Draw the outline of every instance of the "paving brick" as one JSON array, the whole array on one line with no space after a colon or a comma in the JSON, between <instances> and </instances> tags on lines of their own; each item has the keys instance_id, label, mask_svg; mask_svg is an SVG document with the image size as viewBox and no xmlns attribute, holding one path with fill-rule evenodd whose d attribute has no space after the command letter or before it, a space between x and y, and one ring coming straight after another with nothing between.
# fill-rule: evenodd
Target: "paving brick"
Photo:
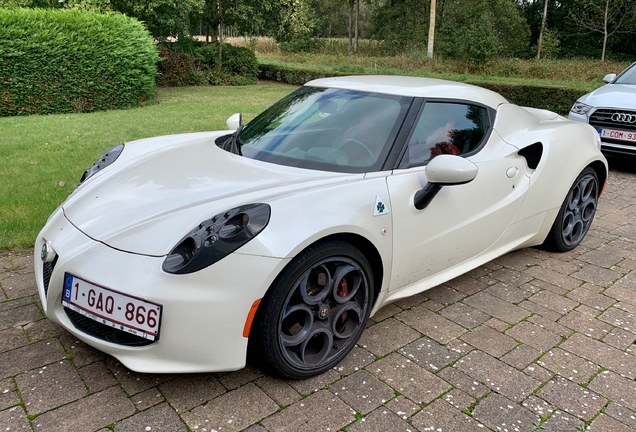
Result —
<instances>
[{"instance_id":1,"label":"paving brick","mask_svg":"<svg viewBox=\"0 0 636 432\"><path fill-rule=\"evenodd\" d=\"M434 373L460 357L460 354L447 348L428 338L424 337L413 342L400 350L404 356L416 362L417 364Z\"/></svg>"},{"instance_id":2,"label":"paving brick","mask_svg":"<svg viewBox=\"0 0 636 432\"><path fill-rule=\"evenodd\" d=\"M472 295L482 290L488 286L488 285L480 281L475 280L474 278L467 274L466 275L460 276L450 281L446 282L446 285L450 286L455 289L462 292L467 295Z\"/></svg>"},{"instance_id":3,"label":"paving brick","mask_svg":"<svg viewBox=\"0 0 636 432\"><path fill-rule=\"evenodd\" d=\"M176 432L180 431L187 432L187 428L176 412L167 404L163 403L126 419L116 424L114 430L116 432L134 432L141 431L164 432Z\"/></svg>"},{"instance_id":4,"label":"paving brick","mask_svg":"<svg viewBox=\"0 0 636 432\"><path fill-rule=\"evenodd\" d=\"M476 309L462 303L456 303L440 311L440 315L466 328L474 328L490 319L490 316Z\"/></svg>"},{"instance_id":5,"label":"paving brick","mask_svg":"<svg viewBox=\"0 0 636 432\"><path fill-rule=\"evenodd\" d=\"M499 281L506 285L514 287L518 287L524 284L529 282L535 278L523 272L508 268L502 268L493 272L489 276L494 279Z\"/></svg>"},{"instance_id":6,"label":"paving brick","mask_svg":"<svg viewBox=\"0 0 636 432\"><path fill-rule=\"evenodd\" d=\"M419 404L428 403L452 387L443 380L416 365L415 363L396 353L394 353L376 362L367 369L370 373L410 399Z\"/></svg>"},{"instance_id":7,"label":"paving brick","mask_svg":"<svg viewBox=\"0 0 636 432\"><path fill-rule=\"evenodd\" d=\"M604 342L621 350L625 350L633 344L636 339L636 334L620 328L614 328L610 333L603 338L603 342Z\"/></svg>"},{"instance_id":8,"label":"paving brick","mask_svg":"<svg viewBox=\"0 0 636 432\"><path fill-rule=\"evenodd\" d=\"M401 312L403 310L394 304L390 304L383 307L379 310L376 313L372 318L374 321L379 322L391 317Z\"/></svg>"},{"instance_id":9,"label":"paving brick","mask_svg":"<svg viewBox=\"0 0 636 432\"><path fill-rule=\"evenodd\" d=\"M37 292L35 279L33 273L29 273L25 274L16 274L8 278L2 280L2 287L7 297L11 299L15 299L36 294Z\"/></svg>"},{"instance_id":10,"label":"paving brick","mask_svg":"<svg viewBox=\"0 0 636 432\"><path fill-rule=\"evenodd\" d=\"M399 314L396 318L418 331L431 338L443 344L445 344L458 337L466 331L464 328L441 316L435 313L420 307L417 307Z\"/></svg>"},{"instance_id":11,"label":"paving brick","mask_svg":"<svg viewBox=\"0 0 636 432\"><path fill-rule=\"evenodd\" d=\"M454 407L463 410L467 409L475 403L476 399L472 397L466 393L458 389L454 389L444 395L443 398L445 401Z\"/></svg>"},{"instance_id":12,"label":"paving brick","mask_svg":"<svg viewBox=\"0 0 636 432\"><path fill-rule=\"evenodd\" d=\"M34 422L35 430L47 432L58 432L63 430L74 431L93 431L116 422L135 413L135 407L119 387L112 387L101 392L90 395L77 401L45 413L38 417Z\"/></svg>"},{"instance_id":13,"label":"paving brick","mask_svg":"<svg viewBox=\"0 0 636 432\"><path fill-rule=\"evenodd\" d=\"M472 413L474 418L492 429L514 431L519 432L532 430L535 424L539 422L539 417L528 410L508 399L498 394L492 393L477 404Z\"/></svg>"},{"instance_id":14,"label":"paving brick","mask_svg":"<svg viewBox=\"0 0 636 432\"><path fill-rule=\"evenodd\" d=\"M25 297L23 298L0 302L0 312L4 312L13 309L36 303L33 297ZM0 276L1 277L2 272Z\"/></svg>"},{"instance_id":15,"label":"paving brick","mask_svg":"<svg viewBox=\"0 0 636 432\"><path fill-rule=\"evenodd\" d=\"M517 369L522 369L526 367L530 364L540 355L540 351L537 350L529 346L521 344L505 355L500 359L503 361L513 367Z\"/></svg>"},{"instance_id":16,"label":"paving brick","mask_svg":"<svg viewBox=\"0 0 636 432\"><path fill-rule=\"evenodd\" d=\"M599 369L598 365L575 355L569 353L558 348L554 348L545 354L537 363L549 370L576 383L581 384L587 383L591 377L595 375Z\"/></svg>"},{"instance_id":17,"label":"paving brick","mask_svg":"<svg viewBox=\"0 0 636 432\"><path fill-rule=\"evenodd\" d=\"M21 327L19 326L0 331L0 352L5 352L28 344L28 341Z\"/></svg>"},{"instance_id":18,"label":"paving brick","mask_svg":"<svg viewBox=\"0 0 636 432\"><path fill-rule=\"evenodd\" d=\"M95 393L117 384L117 381L103 362L96 362L78 370L79 374L90 391Z\"/></svg>"},{"instance_id":19,"label":"paving brick","mask_svg":"<svg viewBox=\"0 0 636 432\"><path fill-rule=\"evenodd\" d=\"M29 422L26 414L24 410L20 405L15 407L11 408L4 411L0 411L0 424L5 431L33 431Z\"/></svg>"},{"instance_id":20,"label":"paving brick","mask_svg":"<svg viewBox=\"0 0 636 432\"><path fill-rule=\"evenodd\" d=\"M588 427L585 432L633 432L633 429L613 418L609 416L604 414L600 414Z\"/></svg>"},{"instance_id":21,"label":"paving brick","mask_svg":"<svg viewBox=\"0 0 636 432\"><path fill-rule=\"evenodd\" d=\"M532 363L522 370L525 374L541 382L546 382L550 380L554 375L552 372L535 363Z\"/></svg>"},{"instance_id":22,"label":"paving brick","mask_svg":"<svg viewBox=\"0 0 636 432\"><path fill-rule=\"evenodd\" d=\"M578 303L569 299L553 293L549 291L542 291L542 292L535 294L528 300L532 302L561 314L565 314L575 308L578 304Z\"/></svg>"},{"instance_id":23,"label":"paving brick","mask_svg":"<svg viewBox=\"0 0 636 432\"><path fill-rule=\"evenodd\" d=\"M133 395L156 386L173 378L174 376L166 374L144 374L135 372L128 369L115 359L109 356L106 361L108 368L119 382L127 393Z\"/></svg>"},{"instance_id":24,"label":"paving brick","mask_svg":"<svg viewBox=\"0 0 636 432\"><path fill-rule=\"evenodd\" d=\"M597 266L593 265L584 266L581 270L572 274L572 277L601 286L605 286L614 282L622 276L620 272Z\"/></svg>"},{"instance_id":25,"label":"paving brick","mask_svg":"<svg viewBox=\"0 0 636 432\"><path fill-rule=\"evenodd\" d=\"M470 376L454 367L448 367L441 370L437 375L439 377L450 383L457 388L475 398L480 398L489 392L488 388Z\"/></svg>"},{"instance_id":26,"label":"paving brick","mask_svg":"<svg viewBox=\"0 0 636 432\"><path fill-rule=\"evenodd\" d=\"M31 303L20 307L10 309L0 312L0 330L2 330L21 325L23 325L42 319L43 316L39 308L35 304Z\"/></svg>"},{"instance_id":27,"label":"paving brick","mask_svg":"<svg viewBox=\"0 0 636 432\"><path fill-rule=\"evenodd\" d=\"M181 375L170 381L161 384L158 388L172 407L178 412L184 412L203 404L225 393L225 389L212 374L201 374L191 375Z\"/></svg>"},{"instance_id":28,"label":"paving brick","mask_svg":"<svg viewBox=\"0 0 636 432\"><path fill-rule=\"evenodd\" d=\"M147 409L160 403L165 402L165 398L163 396L157 388L152 388L139 393L134 395L130 398L134 405L137 410L142 411Z\"/></svg>"},{"instance_id":29,"label":"paving brick","mask_svg":"<svg viewBox=\"0 0 636 432\"><path fill-rule=\"evenodd\" d=\"M603 396L632 410L636 410L636 383L634 380L625 378L617 374L610 371L604 371L597 376L588 386L589 389Z\"/></svg>"},{"instance_id":30,"label":"paving brick","mask_svg":"<svg viewBox=\"0 0 636 432\"><path fill-rule=\"evenodd\" d=\"M0 378L7 377L23 371L46 365L54 362L63 359L66 353L56 339L49 340L33 344L0 354Z\"/></svg>"},{"instance_id":31,"label":"paving brick","mask_svg":"<svg viewBox=\"0 0 636 432\"><path fill-rule=\"evenodd\" d=\"M355 346L345 359L339 363L336 367L337 372L344 376L349 375L361 369L375 360L375 356L368 351L358 346Z\"/></svg>"},{"instance_id":32,"label":"paving brick","mask_svg":"<svg viewBox=\"0 0 636 432\"><path fill-rule=\"evenodd\" d=\"M611 307L600 316L599 319L606 322L610 324L631 332L636 333L636 314L627 312L616 307Z\"/></svg>"},{"instance_id":33,"label":"paving brick","mask_svg":"<svg viewBox=\"0 0 636 432\"><path fill-rule=\"evenodd\" d=\"M431 311L436 312L441 311L444 307L444 305L433 300L427 300L418 305L420 306Z\"/></svg>"},{"instance_id":34,"label":"paving brick","mask_svg":"<svg viewBox=\"0 0 636 432\"><path fill-rule=\"evenodd\" d=\"M585 423L581 420L574 417L562 411L556 411L546 422L542 424L542 429L546 431L571 432L579 432L585 429Z\"/></svg>"},{"instance_id":35,"label":"paving brick","mask_svg":"<svg viewBox=\"0 0 636 432\"><path fill-rule=\"evenodd\" d=\"M501 282L490 286L482 292L492 295L505 301L510 303L517 304L531 296L535 291L528 290L518 287Z\"/></svg>"},{"instance_id":36,"label":"paving brick","mask_svg":"<svg viewBox=\"0 0 636 432\"><path fill-rule=\"evenodd\" d=\"M68 361L61 361L36 369L21 374L16 377L17 384L25 403L26 409L29 414L38 414L60 405L74 401L84 396L88 391L76 371Z\"/></svg>"},{"instance_id":37,"label":"paving brick","mask_svg":"<svg viewBox=\"0 0 636 432\"><path fill-rule=\"evenodd\" d=\"M556 408L551 404L535 396L529 396L521 405L536 414L543 419L547 417L556 411Z\"/></svg>"},{"instance_id":38,"label":"paving brick","mask_svg":"<svg viewBox=\"0 0 636 432\"><path fill-rule=\"evenodd\" d=\"M632 272L622 277L617 281L616 280L615 285L629 289L636 290L636 272Z\"/></svg>"},{"instance_id":39,"label":"paving brick","mask_svg":"<svg viewBox=\"0 0 636 432\"><path fill-rule=\"evenodd\" d=\"M54 323L48 319L43 319L28 324L23 327L27 334L31 342L37 342L46 339L57 337L67 332L62 327Z\"/></svg>"},{"instance_id":40,"label":"paving brick","mask_svg":"<svg viewBox=\"0 0 636 432\"><path fill-rule=\"evenodd\" d=\"M500 357L517 346L517 342L510 337L503 334L489 326L485 325L481 325L471 332L465 333L461 338L462 340L479 349L495 357Z\"/></svg>"},{"instance_id":41,"label":"paving brick","mask_svg":"<svg viewBox=\"0 0 636 432\"><path fill-rule=\"evenodd\" d=\"M248 383L238 389L228 392L208 403L183 414L182 418L191 430L200 429L204 427L210 430L237 431L241 430L277 411L278 405L273 401L261 390L252 383Z\"/></svg>"},{"instance_id":42,"label":"paving brick","mask_svg":"<svg viewBox=\"0 0 636 432\"><path fill-rule=\"evenodd\" d=\"M539 351L544 352L548 350L561 341L561 337L535 324L528 322L522 322L506 331L506 334Z\"/></svg>"},{"instance_id":43,"label":"paving brick","mask_svg":"<svg viewBox=\"0 0 636 432\"><path fill-rule=\"evenodd\" d=\"M331 385L329 389L332 392L357 412L367 414L384 404L395 396L394 390L367 372L365 371L359 371Z\"/></svg>"},{"instance_id":44,"label":"paving brick","mask_svg":"<svg viewBox=\"0 0 636 432\"><path fill-rule=\"evenodd\" d=\"M531 377L522 373L502 362L480 351L474 351L459 360L458 360L454 367L483 383L494 391L499 393L515 401L521 401L531 394L537 387L540 383Z\"/></svg>"},{"instance_id":45,"label":"paving brick","mask_svg":"<svg viewBox=\"0 0 636 432\"><path fill-rule=\"evenodd\" d=\"M579 259L587 263L591 264L608 269L609 269L624 259L623 255L619 253L614 252L614 253L602 250L592 250L581 255Z\"/></svg>"},{"instance_id":46,"label":"paving brick","mask_svg":"<svg viewBox=\"0 0 636 432\"><path fill-rule=\"evenodd\" d=\"M420 406L404 396L401 395L394 398L386 404L387 409L388 408L401 418L405 420L420 410Z\"/></svg>"},{"instance_id":47,"label":"paving brick","mask_svg":"<svg viewBox=\"0 0 636 432\"><path fill-rule=\"evenodd\" d=\"M396 350L421 337L420 333L393 318L389 318L379 323L364 331L358 343L362 347L377 356L384 356L389 353ZM410 311L424 311L425 309L417 307L396 316L399 318L404 314L415 315L418 313Z\"/></svg>"},{"instance_id":48,"label":"paving brick","mask_svg":"<svg viewBox=\"0 0 636 432\"><path fill-rule=\"evenodd\" d=\"M636 412L624 407L619 404L614 402L610 402L610 404L605 408L604 413L625 424L634 430L636 430Z\"/></svg>"},{"instance_id":49,"label":"paving brick","mask_svg":"<svg viewBox=\"0 0 636 432\"><path fill-rule=\"evenodd\" d=\"M565 261L551 257L541 262L540 266L543 268L555 271L564 275L569 275L577 271L586 264L577 260Z\"/></svg>"},{"instance_id":50,"label":"paving brick","mask_svg":"<svg viewBox=\"0 0 636 432\"><path fill-rule=\"evenodd\" d=\"M578 311L571 311L558 321L558 323L594 339L601 339L611 332L613 328L612 326Z\"/></svg>"},{"instance_id":51,"label":"paving brick","mask_svg":"<svg viewBox=\"0 0 636 432\"><path fill-rule=\"evenodd\" d=\"M521 287L525 289L534 293L537 293L543 290L550 291L558 295L563 295L570 291L570 289L560 286L554 285L545 281L538 279L534 279Z\"/></svg>"},{"instance_id":52,"label":"paving brick","mask_svg":"<svg viewBox=\"0 0 636 432\"><path fill-rule=\"evenodd\" d=\"M441 285L437 287L430 289L426 291L426 296L430 299L444 305L447 305L455 303L466 297L466 294L456 290L448 286Z\"/></svg>"},{"instance_id":53,"label":"paving brick","mask_svg":"<svg viewBox=\"0 0 636 432\"><path fill-rule=\"evenodd\" d=\"M526 310L531 312L535 315L541 316L551 321L556 321L562 317L561 314L538 304L528 300L525 300L519 304L520 307Z\"/></svg>"},{"instance_id":54,"label":"paving brick","mask_svg":"<svg viewBox=\"0 0 636 432\"><path fill-rule=\"evenodd\" d=\"M413 432L413 427L391 411L385 408L379 408L357 421L346 429L349 432L385 432L389 431L402 432Z\"/></svg>"},{"instance_id":55,"label":"paving brick","mask_svg":"<svg viewBox=\"0 0 636 432\"><path fill-rule=\"evenodd\" d=\"M530 315L530 313L521 308L484 292L480 292L463 300L462 302L487 314L497 318L507 323L512 324L520 321Z\"/></svg>"},{"instance_id":56,"label":"paving brick","mask_svg":"<svg viewBox=\"0 0 636 432\"><path fill-rule=\"evenodd\" d=\"M599 311L605 310L615 302L615 300L605 295L594 292L592 290L584 288L578 288L571 291L567 294L567 297L576 302L582 303L595 309Z\"/></svg>"},{"instance_id":57,"label":"paving brick","mask_svg":"<svg viewBox=\"0 0 636 432\"><path fill-rule=\"evenodd\" d=\"M573 330L566 327L551 320L540 315L535 315L528 317L528 322L530 322L537 325L541 328L549 331L562 337L565 337L573 333ZM559 318L561 317L559 314Z\"/></svg>"},{"instance_id":58,"label":"paving brick","mask_svg":"<svg viewBox=\"0 0 636 432\"><path fill-rule=\"evenodd\" d=\"M494 260L495 263L507 268L514 269L512 270L522 271L528 268L542 263L542 260L538 258L538 256L531 254L526 250L522 249L522 250L515 251L507 254Z\"/></svg>"},{"instance_id":59,"label":"paving brick","mask_svg":"<svg viewBox=\"0 0 636 432\"><path fill-rule=\"evenodd\" d=\"M80 341L73 335L65 331L59 339L66 350L71 356L74 364L79 367L101 360L106 359L106 354Z\"/></svg>"},{"instance_id":60,"label":"paving brick","mask_svg":"<svg viewBox=\"0 0 636 432\"><path fill-rule=\"evenodd\" d=\"M604 295L619 301L628 303L636 305L636 291L618 285L614 285L604 291Z\"/></svg>"},{"instance_id":61,"label":"paving brick","mask_svg":"<svg viewBox=\"0 0 636 432\"><path fill-rule=\"evenodd\" d=\"M636 378L636 357L632 356L604 343L594 340L580 334L576 333L560 345L560 348L587 359L605 368L616 372L632 379Z\"/></svg>"},{"instance_id":62,"label":"paving brick","mask_svg":"<svg viewBox=\"0 0 636 432\"><path fill-rule=\"evenodd\" d=\"M262 424L270 431L274 430L282 432L311 431L318 430L325 431L329 430L336 431L355 420L355 412L331 392L324 390L310 396L271 416L263 420Z\"/></svg>"},{"instance_id":63,"label":"paving brick","mask_svg":"<svg viewBox=\"0 0 636 432\"><path fill-rule=\"evenodd\" d=\"M0 411L18 404L21 402L16 390L17 388L15 385L13 379L7 378L0 381Z\"/></svg>"},{"instance_id":64,"label":"paving brick","mask_svg":"<svg viewBox=\"0 0 636 432\"><path fill-rule=\"evenodd\" d=\"M577 384L558 376L556 376L538 391L537 396L562 409L568 413L576 416L586 421L592 419L606 404L607 400L593 392L586 389Z\"/></svg>"},{"instance_id":65,"label":"paving brick","mask_svg":"<svg viewBox=\"0 0 636 432\"><path fill-rule=\"evenodd\" d=\"M544 281L561 288L564 288L568 290L575 289L583 283L579 280L550 269L539 266L536 266L524 271L525 274Z\"/></svg>"},{"instance_id":66,"label":"paving brick","mask_svg":"<svg viewBox=\"0 0 636 432\"><path fill-rule=\"evenodd\" d=\"M479 422L463 413L458 409L442 400L438 400L426 407L412 418L412 423L419 431L460 431L464 432L483 431L485 428Z\"/></svg>"},{"instance_id":67,"label":"paving brick","mask_svg":"<svg viewBox=\"0 0 636 432\"><path fill-rule=\"evenodd\" d=\"M221 384L229 390L235 389L243 385L253 381L262 376L261 372L253 367L247 365L247 367L240 369L236 371L224 374L218 378Z\"/></svg>"},{"instance_id":68,"label":"paving brick","mask_svg":"<svg viewBox=\"0 0 636 432\"><path fill-rule=\"evenodd\" d=\"M265 376L255 381L255 384L269 396L274 401L281 406L289 405L301 399L302 397L297 391L283 380L269 376Z\"/></svg>"},{"instance_id":69,"label":"paving brick","mask_svg":"<svg viewBox=\"0 0 636 432\"><path fill-rule=\"evenodd\" d=\"M288 381L289 384L298 392L302 395L308 395L317 392L321 389L325 388L332 383L340 379L340 374L332 369L321 374L305 380Z\"/></svg>"},{"instance_id":70,"label":"paving brick","mask_svg":"<svg viewBox=\"0 0 636 432\"><path fill-rule=\"evenodd\" d=\"M404 310L406 310L418 306L425 301L429 299L426 297L425 293L420 293L413 296L411 296L400 299L393 303L395 305L399 307Z\"/></svg>"}]
</instances>

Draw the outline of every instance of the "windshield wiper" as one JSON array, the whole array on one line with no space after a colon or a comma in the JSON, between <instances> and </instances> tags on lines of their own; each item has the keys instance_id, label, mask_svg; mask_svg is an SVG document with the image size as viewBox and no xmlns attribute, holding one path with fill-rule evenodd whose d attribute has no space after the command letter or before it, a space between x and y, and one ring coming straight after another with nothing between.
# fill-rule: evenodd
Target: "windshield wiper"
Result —
<instances>
[{"instance_id":1,"label":"windshield wiper","mask_svg":"<svg viewBox=\"0 0 636 432\"><path fill-rule=\"evenodd\" d=\"M245 125L240 125L237 130L233 133L230 139L226 143L226 148L229 141L229 149L225 149L228 150L233 153L238 155L243 156L242 153L241 149L242 145L238 139L240 132L244 129Z\"/></svg>"}]
</instances>

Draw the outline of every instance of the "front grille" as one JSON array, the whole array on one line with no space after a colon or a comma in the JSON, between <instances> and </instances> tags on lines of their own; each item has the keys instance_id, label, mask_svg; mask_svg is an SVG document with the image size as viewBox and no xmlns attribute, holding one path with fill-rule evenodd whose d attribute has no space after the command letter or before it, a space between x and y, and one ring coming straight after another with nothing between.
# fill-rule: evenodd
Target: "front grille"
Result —
<instances>
[{"instance_id":1,"label":"front grille","mask_svg":"<svg viewBox=\"0 0 636 432\"><path fill-rule=\"evenodd\" d=\"M155 342L138 336L116 329L93 320L77 312L65 307L64 309L68 317L76 329L96 338L116 344L128 346L143 346L151 344Z\"/></svg>"},{"instance_id":2,"label":"front grille","mask_svg":"<svg viewBox=\"0 0 636 432\"><path fill-rule=\"evenodd\" d=\"M597 109L590 117L589 124L597 128L611 128L630 131L636 131L636 122L627 122L617 121L611 118L616 114L636 116L636 111L609 109Z\"/></svg>"},{"instance_id":3,"label":"front grille","mask_svg":"<svg viewBox=\"0 0 636 432\"><path fill-rule=\"evenodd\" d=\"M56 256L52 262L44 262L43 265L43 281L45 296L49 295L48 294L48 290L51 277L56 264L58 260L58 256Z\"/></svg>"}]
</instances>

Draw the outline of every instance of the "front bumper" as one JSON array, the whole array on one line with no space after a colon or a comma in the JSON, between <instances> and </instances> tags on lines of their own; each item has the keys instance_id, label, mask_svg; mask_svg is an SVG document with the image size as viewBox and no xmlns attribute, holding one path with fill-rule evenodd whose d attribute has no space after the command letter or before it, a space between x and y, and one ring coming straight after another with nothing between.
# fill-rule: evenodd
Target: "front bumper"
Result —
<instances>
[{"instance_id":1,"label":"front bumper","mask_svg":"<svg viewBox=\"0 0 636 432\"><path fill-rule=\"evenodd\" d=\"M604 154L611 155L623 155L636 156L636 143L634 143L602 137L601 140L601 150ZM570 112L567 119L590 124L590 116L594 113L597 108L593 108L587 115ZM621 126L611 126L612 129L622 130ZM598 130L597 125L591 124L594 128ZM625 130L626 133L634 133L633 131Z\"/></svg>"},{"instance_id":2,"label":"front bumper","mask_svg":"<svg viewBox=\"0 0 636 432\"><path fill-rule=\"evenodd\" d=\"M119 359L125 366L137 372L160 373L202 372L235 370L244 367L248 339L242 336L246 319L254 300L261 298L288 260L234 253L211 266L198 272L186 275L174 275L163 272L161 268L164 258L133 254L117 250L89 238L68 222L60 208L51 217L36 240L34 258L35 272L39 295L46 314L51 320L60 324L80 340ZM144 346L128 346L94 337L74 325L61 303L65 272L67 272L104 287L164 305L159 340ZM47 240L57 254L54 265L42 263L40 249ZM50 271L47 279L45 269Z\"/></svg>"}]
</instances>

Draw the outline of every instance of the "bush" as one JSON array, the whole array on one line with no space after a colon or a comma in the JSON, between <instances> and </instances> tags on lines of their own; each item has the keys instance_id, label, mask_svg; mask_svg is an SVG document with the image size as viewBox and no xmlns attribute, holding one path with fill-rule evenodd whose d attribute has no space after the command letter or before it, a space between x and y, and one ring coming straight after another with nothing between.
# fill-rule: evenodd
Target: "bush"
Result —
<instances>
[{"instance_id":1,"label":"bush","mask_svg":"<svg viewBox=\"0 0 636 432\"><path fill-rule=\"evenodd\" d=\"M523 106L545 109L559 113L567 113L578 97L587 92L585 89L564 87L565 86L546 86L511 84L473 80L469 79L464 82L492 90L502 95L514 103ZM343 76L348 74L336 71L324 71L309 69L291 68L277 65L259 64L259 79L275 81L296 85L302 85L311 80L331 76Z\"/></svg>"},{"instance_id":2,"label":"bush","mask_svg":"<svg viewBox=\"0 0 636 432\"><path fill-rule=\"evenodd\" d=\"M257 81L258 65L254 52L247 48L233 46L229 44L222 44L222 62L219 64L219 44L202 42L187 38L181 38L178 42L164 44L161 48L161 56L163 60L160 65L160 70L162 74L158 80L160 85L187 85L208 83L214 85L244 85L253 84ZM200 82L192 82L193 79Z\"/></svg>"},{"instance_id":3,"label":"bush","mask_svg":"<svg viewBox=\"0 0 636 432\"><path fill-rule=\"evenodd\" d=\"M72 10L0 9L0 116L76 112L84 112L132 107L154 98L158 56L157 50L150 36L139 21L117 13L101 14Z\"/></svg>"}]
</instances>

